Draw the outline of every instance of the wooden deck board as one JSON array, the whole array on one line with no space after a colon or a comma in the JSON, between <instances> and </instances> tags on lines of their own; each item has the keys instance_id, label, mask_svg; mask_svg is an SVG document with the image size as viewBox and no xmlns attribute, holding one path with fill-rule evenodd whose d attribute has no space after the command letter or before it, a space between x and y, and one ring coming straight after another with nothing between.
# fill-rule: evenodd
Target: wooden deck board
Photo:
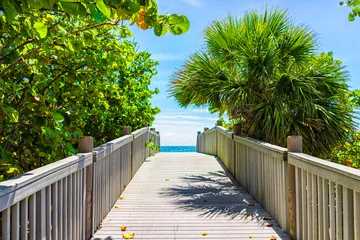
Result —
<instances>
[{"instance_id":1,"label":"wooden deck board","mask_svg":"<svg viewBox=\"0 0 360 240\"><path fill-rule=\"evenodd\" d=\"M257 239L269 239L273 234L278 239L290 239L273 220L262 220L261 216L269 216L249 194L233 180L229 174L214 157L197 153L160 153L155 156L148 158L136 174L122 195L123 199L118 201L104 220L101 226L96 232L93 239L122 239L122 233L135 233L135 239L248 239L253 236ZM122 232L119 228L123 225L127 226L127 232ZM265 227L266 223L272 223L273 227ZM248 206L248 203L255 203L255 206ZM205 231L208 236L202 236Z\"/></svg>"}]
</instances>

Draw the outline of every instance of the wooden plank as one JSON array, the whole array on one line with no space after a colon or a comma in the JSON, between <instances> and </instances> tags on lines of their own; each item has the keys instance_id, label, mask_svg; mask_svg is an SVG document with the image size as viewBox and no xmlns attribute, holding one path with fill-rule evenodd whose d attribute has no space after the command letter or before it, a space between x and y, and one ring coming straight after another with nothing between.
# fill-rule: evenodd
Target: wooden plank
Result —
<instances>
[{"instance_id":1,"label":"wooden plank","mask_svg":"<svg viewBox=\"0 0 360 240\"><path fill-rule=\"evenodd\" d=\"M15 204L11 207L11 239L19 239L20 235L19 226L20 228L20 206L19 202Z\"/></svg>"},{"instance_id":2,"label":"wooden plank","mask_svg":"<svg viewBox=\"0 0 360 240\"><path fill-rule=\"evenodd\" d=\"M64 239L63 236L63 231L64 227L63 222L63 214L64 210L63 205L64 202L63 197L63 179L61 179L58 183L58 196L57 206L58 204L57 221L58 221L57 234L58 240Z\"/></svg>"},{"instance_id":3,"label":"wooden plank","mask_svg":"<svg viewBox=\"0 0 360 240\"><path fill-rule=\"evenodd\" d=\"M125 224L129 231L135 233L136 239L248 239L252 234L258 239L269 239L273 235L280 239L289 239L274 220L262 220L260 216L269 216L267 212L241 187L234 182L230 174L222 168L221 164L212 156L194 153L183 153L171 154L159 153L141 166L134 178L128 185L122 194L124 198L116 203L119 208L113 207L107 215L92 239L122 239L122 233L118 227ZM272 223L274 227L265 227L266 222ZM203 237L202 232L207 232L209 236ZM255 206L248 206L248 203L255 203ZM253 213L253 216L246 216L246 213Z\"/></svg>"},{"instance_id":4,"label":"wooden plank","mask_svg":"<svg viewBox=\"0 0 360 240\"><path fill-rule=\"evenodd\" d=\"M70 240L68 234L68 180L70 176L63 179L63 239L66 240Z\"/></svg>"},{"instance_id":5,"label":"wooden plank","mask_svg":"<svg viewBox=\"0 0 360 240\"><path fill-rule=\"evenodd\" d=\"M28 198L27 198L21 201L21 234L20 236L21 240L27 240L28 238L28 224L29 218L28 214L29 210L28 205Z\"/></svg>"},{"instance_id":6,"label":"wooden plank","mask_svg":"<svg viewBox=\"0 0 360 240\"><path fill-rule=\"evenodd\" d=\"M355 216L354 223L354 232L355 240L360 240L360 193L358 192L354 192L354 218Z\"/></svg>"},{"instance_id":7,"label":"wooden plank","mask_svg":"<svg viewBox=\"0 0 360 240\"><path fill-rule=\"evenodd\" d=\"M307 172L305 170L301 169L301 194L302 198L301 200L302 206L300 210L301 210L302 214L302 228L303 226L302 233L303 233L302 236L304 236L300 239L309 239L308 232L308 224L307 207L308 209L307 202L307 184L306 186L307 180L306 181L307 176Z\"/></svg>"},{"instance_id":8,"label":"wooden plank","mask_svg":"<svg viewBox=\"0 0 360 240\"><path fill-rule=\"evenodd\" d=\"M329 186L329 212L330 230L330 240L335 240L336 238L336 215L335 196L335 186L334 182L330 181Z\"/></svg>"},{"instance_id":9,"label":"wooden plank","mask_svg":"<svg viewBox=\"0 0 360 240\"><path fill-rule=\"evenodd\" d=\"M30 195L29 202L29 240L35 240L36 238L36 206L37 206L36 202L36 198L37 194L36 193L31 196Z\"/></svg>"},{"instance_id":10,"label":"wooden plank","mask_svg":"<svg viewBox=\"0 0 360 240\"><path fill-rule=\"evenodd\" d=\"M324 239L323 235L324 233L324 224L323 226L324 221L323 216L324 216L323 209L324 211L323 190L323 178L318 176L317 178L318 182L317 187L318 185L318 239Z\"/></svg>"},{"instance_id":11,"label":"wooden plank","mask_svg":"<svg viewBox=\"0 0 360 240\"><path fill-rule=\"evenodd\" d=\"M58 210L59 212L59 199L58 192L59 194L58 186L58 182L55 182L51 187L51 207L52 205L51 212L51 234L51 238L54 240L58 240L58 239L59 215Z\"/></svg>"},{"instance_id":12,"label":"wooden plank","mask_svg":"<svg viewBox=\"0 0 360 240\"><path fill-rule=\"evenodd\" d=\"M343 222L344 226L343 233L343 239L346 240L350 240L354 239L354 212L353 207L354 209L354 204L353 200L354 200L353 190L349 189L350 188L343 187L343 218L344 218Z\"/></svg>"},{"instance_id":13,"label":"wooden plank","mask_svg":"<svg viewBox=\"0 0 360 240\"><path fill-rule=\"evenodd\" d=\"M329 230L330 226L329 221L329 182L328 180L324 178L323 181L323 225L323 231L324 229L323 235L324 239L329 239Z\"/></svg>"},{"instance_id":14,"label":"wooden plank","mask_svg":"<svg viewBox=\"0 0 360 240\"><path fill-rule=\"evenodd\" d=\"M9 208L2 211L2 240L10 240L10 232L11 234L10 228L11 224L10 223L10 212L11 210Z\"/></svg>"},{"instance_id":15,"label":"wooden plank","mask_svg":"<svg viewBox=\"0 0 360 240\"><path fill-rule=\"evenodd\" d=\"M51 231L52 222L51 213L51 185L46 188L46 198L45 202L46 208L46 220L45 218L46 226L46 239L52 240L51 239L52 236Z\"/></svg>"},{"instance_id":16,"label":"wooden plank","mask_svg":"<svg viewBox=\"0 0 360 240\"><path fill-rule=\"evenodd\" d=\"M302 239L303 227L302 222L303 224L302 217L302 200L301 175L301 169L295 167L295 173L296 199L296 239Z\"/></svg>"},{"instance_id":17,"label":"wooden plank","mask_svg":"<svg viewBox=\"0 0 360 240\"><path fill-rule=\"evenodd\" d=\"M313 228L312 233L313 231L313 235L312 239L318 239L318 200L317 181L317 176L314 174L312 174L312 213L312 222Z\"/></svg>"},{"instance_id":18,"label":"wooden plank","mask_svg":"<svg viewBox=\"0 0 360 240\"><path fill-rule=\"evenodd\" d=\"M73 230L72 231L73 227L73 193L73 174L69 176L68 177L68 184L67 188L68 192L67 197L67 237L69 240L73 240L73 234L72 236Z\"/></svg>"},{"instance_id":19,"label":"wooden plank","mask_svg":"<svg viewBox=\"0 0 360 240\"><path fill-rule=\"evenodd\" d=\"M38 192L37 194L37 198L36 196L37 201L36 202L36 239L39 240L45 240L46 238L46 190L45 188Z\"/></svg>"},{"instance_id":20,"label":"wooden plank","mask_svg":"<svg viewBox=\"0 0 360 240\"><path fill-rule=\"evenodd\" d=\"M343 221L342 204L342 186L338 184L336 184L336 235L337 239L343 239Z\"/></svg>"},{"instance_id":21,"label":"wooden plank","mask_svg":"<svg viewBox=\"0 0 360 240\"><path fill-rule=\"evenodd\" d=\"M306 200L306 204L307 208L303 210L307 212L307 216L306 221L308 234L307 233L308 239L314 239L313 235L312 220L311 222L312 214L312 203L311 205L312 197L312 174L308 172L306 172L306 187L307 185L306 192L307 195Z\"/></svg>"}]
</instances>

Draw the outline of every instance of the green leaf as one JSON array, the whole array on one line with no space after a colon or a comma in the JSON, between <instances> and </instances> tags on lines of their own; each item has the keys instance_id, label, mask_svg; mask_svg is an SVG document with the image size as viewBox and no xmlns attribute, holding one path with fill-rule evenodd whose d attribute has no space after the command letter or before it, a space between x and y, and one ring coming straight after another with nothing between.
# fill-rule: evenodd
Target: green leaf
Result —
<instances>
[{"instance_id":1,"label":"green leaf","mask_svg":"<svg viewBox=\"0 0 360 240\"><path fill-rule=\"evenodd\" d=\"M97 0L96 3L96 7L108 18L110 18L110 15L111 13L109 9L105 4L103 1L104 0Z\"/></svg>"},{"instance_id":2,"label":"green leaf","mask_svg":"<svg viewBox=\"0 0 360 240\"><path fill-rule=\"evenodd\" d=\"M57 122L63 122L64 120L64 118L61 114L57 113L53 113L52 115L53 119Z\"/></svg>"},{"instance_id":3,"label":"green leaf","mask_svg":"<svg viewBox=\"0 0 360 240\"><path fill-rule=\"evenodd\" d=\"M57 1L55 0L48 0L44 1L41 1L44 3L42 3L44 8L49 9L53 9L54 3Z\"/></svg>"},{"instance_id":4,"label":"green leaf","mask_svg":"<svg viewBox=\"0 0 360 240\"><path fill-rule=\"evenodd\" d=\"M15 109L9 106L4 105L0 108L2 108L2 110L9 119L13 122L18 122L19 120L19 112Z\"/></svg>"},{"instance_id":5,"label":"green leaf","mask_svg":"<svg viewBox=\"0 0 360 240\"><path fill-rule=\"evenodd\" d=\"M78 2L61 2L61 5L65 12L66 12L72 15L86 17L86 9L82 3Z\"/></svg>"},{"instance_id":6,"label":"green leaf","mask_svg":"<svg viewBox=\"0 0 360 240\"><path fill-rule=\"evenodd\" d=\"M91 15L97 22L101 23L107 20L107 18L103 13L99 11L95 4L89 4L88 9L89 7Z\"/></svg>"},{"instance_id":7,"label":"green leaf","mask_svg":"<svg viewBox=\"0 0 360 240\"><path fill-rule=\"evenodd\" d=\"M47 34L47 27L41 22L37 22L33 24L35 25L34 26L35 30L39 33L40 37L41 38L45 38Z\"/></svg>"},{"instance_id":8,"label":"green leaf","mask_svg":"<svg viewBox=\"0 0 360 240\"><path fill-rule=\"evenodd\" d=\"M2 2L4 13L8 21L11 23L18 14L18 11L17 13L15 6L9 1L11 0L5 0Z\"/></svg>"},{"instance_id":9,"label":"green leaf","mask_svg":"<svg viewBox=\"0 0 360 240\"><path fill-rule=\"evenodd\" d=\"M173 14L169 16L168 23L170 26L170 32L175 35L178 35L186 33L189 29L190 27L190 23L188 19L183 15Z\"/></svg>"},{"instance_id":10,"label":"green leaf","mask_svg":"<svg viewBox=\"0 0 360 240\"><path fill-rule=\"evenodd\" d=\"M353 13L349 13L348 18L349 21L354 21L355 19L355 17Z\"/></svg>"},{"instance_id":11,"label":"green leaf","mask_svg":"<svg viewBox=\"0 0 360 240\"><path fill-rule=\"evenodd\" d=\"M154 32L156 36L162 36L166 34L168 30L168 28L161 24L156 24L154 28Z\"/></svg>"},{"instance_id":12,"label":"green leaf","mask_svg":"<svg viewBox=\"0 0 360 240\"><path fill-rule=\"evenodd\" d=\"M139 3L137 2L139 1L133 0L125 0L125 1L124 5L125 3L124 9L127 14L132 15L140 11L140 7L141 7Z\"/></svg>"}]
</instances>

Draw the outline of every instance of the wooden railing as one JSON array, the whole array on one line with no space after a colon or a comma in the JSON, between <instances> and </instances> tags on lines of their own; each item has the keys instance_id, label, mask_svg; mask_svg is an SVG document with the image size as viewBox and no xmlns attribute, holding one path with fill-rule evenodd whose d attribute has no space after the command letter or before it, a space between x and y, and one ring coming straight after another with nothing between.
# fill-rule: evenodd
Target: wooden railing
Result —
<instances>
[{"instance_id":1,"label":"wooden railing","mask_svg":"<svg viewBox=\"0 0 360 240\"><path fill-rule=\"evenodd\" d=\"M150 132L148 128L143 128L133 133L99 146L89 153L81 153L26 173L18 177L0 183L0 194L1 230L2 240L15 239L49 239L58 240L89 239L107 214L141 165L149 155L150 151L146 146ZM159 143L160 135L155 133Z\"/></svg>"},{"instance_id":2,"label":"wooden railing","mask_svg":"<svg viewBox=\"0 0 360 240\"><path fill-rule=\"evenodd\" d=\"M205 138L204 153L218 156L224 165L238 182L259 202L264 209L268 211L284 230L288 229L289 224L286 217L287 195L287 163L284 158L287 149L245 137L234 136L234 134L219 126L217 126L197 136L198 138L198 144L202 145Z\"/></svg>"},{"instance_id":3,"label":"wooden railing","mask_svg":"<svg viewBox=\"0 0 360 240\"><path fill-rule=\"evenodd\" d=\"M360 171L355 169L320 159L301 153L290 153L288 159L289 163L295 166L296 206L296 227L297 239L340 239L349 240L353 239L360 240Z\"/></svg>"},{"instance_id":4,"label":"wooden railing","mask_svg":"<svg viewBox=\"0 0 360 240\"><path fill-rule=\"evenodd\" d=\"M222 127L217 126L198 135L197 142L197 151L218 156L224 165L235 178L281 226L284 231L291 235L291 239L331 239L360 240L360 170L316 158L302 153L295 147L289 146L293 143L288 141L288 149L276 146L253 139L234 135Z\"/></svg>"}]
</instances>

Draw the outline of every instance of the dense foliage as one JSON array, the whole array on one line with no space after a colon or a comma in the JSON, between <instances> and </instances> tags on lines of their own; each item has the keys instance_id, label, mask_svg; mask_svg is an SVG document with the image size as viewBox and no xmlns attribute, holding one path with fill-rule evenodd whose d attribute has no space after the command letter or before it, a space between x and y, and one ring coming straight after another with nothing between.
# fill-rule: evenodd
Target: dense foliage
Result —
<instances>
[{"instance_id":1,"label":"dense foliage","mask_svg":"<svg viewBox=\"0 0 360 240\"><path fill-rule=\"evenodd\" d=\"M133 24L137 23L138 27L144 30L154 28L154 33L158 36L164 35L169 31L175 35L179 35L188 31L190 24L186 16L177 14L165 15L158 14L158 8L156 0L70 0L0 0L0 11L4 12L7 22L10 23L17 21L17 17L21 14L31 13L46 10L50 10L53 12L62 13L64 12L71 16L87 17L92 19L99 23L105 22L109 20L114 20L119 21L128 20ZM37 25L37 29L41 28L44 36L46 36L46 27L43 25Z\"/></svg>"},{"instance_id":2,"label":"dense foliage","mask_svg":"<svg viewBox=\"0 0 360 240\"><path fill-rule=\"evenodd\" d=\"M77 16L63 11L33 10L10 17L7 12L0 14L0 136L0 181L76 153L77 142L81 135L90 135L94 137L96 145L121 136L123 126L130 126L134 129L142 127L144 122L151 124L159 109L151 106L150 98L159 91L149 89L150 81L155 74L157 62L151 60L150 53L137 51L136 43L124 39L132 34L125 25L121 24L119 19L110 19L100 23L96 17ZM22 2L28 1L11 1L11 4ZM1 1L3 5L8 1Z\"/></svg>"},{"instance_id":3,"label":"dense foliage","mask_svg":"<svg viewBox=\"0 0 360 240\"><path fill-rule=\"evenodd\" d=\"M181 106L187 106L193 104L197 106L209 106L210 110L222 114L226 112L229 117L243 123L243 134L275 144L285 146L287 136L296 134L303 136L305 152L321 157L327 157L330 149L347 139L347 133L353 130L353 107L349 102L351 93L347 85L348 76L340 61L334 59L331 53L316 55L316 40L313 32L303 25L296 25L292 20L288 18L286 12L275 9L271 11L266 10L261 14L254 12L249 12L240 18L230 17L221 21L215 21L205 29L205 43L203 48L189 58L183 68L178 71L174 76L171 84L170 95L175 97Z\"/></svg>"},{"instance_id":4,"label":"dense foliage","mask_svg":"<svg viewBox=\"0 0 360 240\"><path fill-rule=\"evenodd\" d=\"M341 1L340 4L342 6L347 6L351 8L351 11L348 16L348 20L350 21L354 21L356 17L360 16L360 1L358 0L349 0L347 1Z\"/></svg>"}]
</instances>

